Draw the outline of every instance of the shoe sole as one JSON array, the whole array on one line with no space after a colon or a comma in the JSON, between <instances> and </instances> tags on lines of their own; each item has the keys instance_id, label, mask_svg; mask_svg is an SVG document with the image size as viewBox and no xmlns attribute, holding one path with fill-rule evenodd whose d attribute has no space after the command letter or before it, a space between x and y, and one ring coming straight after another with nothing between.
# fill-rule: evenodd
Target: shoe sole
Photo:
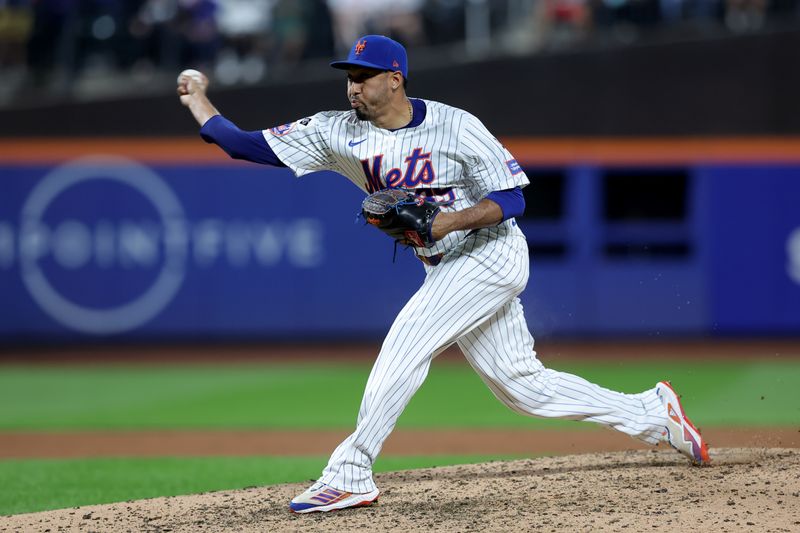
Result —
<instances>
[{"instance_id":1,"label":"shoe sole","mask_svg":"<svg viewBox=\"0 0 800 533\"><path fill-rule=\"evenodd\" d=\"M366 507L378 502L379 490L375 489L373 492L362 494L354 494L349 497L337 502L331 504L315 506L300 510L296 510L290 507L289 512L296 514L304 514L312 512L327 512L359 507Z\"/></svg>"},{"instance_id":2,"label":"shoe sole","mask_svg":"<svg viewBox=\"0 0 800 533\"><path fill-rule=\"evenodd\" d=\"M684 424L690 427L695 435L692 435L684 426L684 441L687 442L693 441L698 443L700 450L701 459L692 458L694 464L701 466L710 464L711 460L708 451L708 447L700 432L686 415L681 403L680 397L668 381L662 381L661 383L672 392L676 399L680 413L679 414Z\"/></svg>"}]
</instances>

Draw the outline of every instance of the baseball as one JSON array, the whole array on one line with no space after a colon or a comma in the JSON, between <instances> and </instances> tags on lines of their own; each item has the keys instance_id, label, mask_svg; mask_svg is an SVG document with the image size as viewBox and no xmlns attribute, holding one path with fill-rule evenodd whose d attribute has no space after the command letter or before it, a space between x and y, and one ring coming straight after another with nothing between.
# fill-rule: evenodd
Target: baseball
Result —
<instances>
[{"instance_id":1,"label":"baseball","mask_svg":"<svg viewBox=\"0 0 800 533\"><path fill-rule=\"evenodd\" d=\"M204 80L206 79L205 75L199 71L194 69L187 69L182 71L179 75L177 79L177 83L181 84L183 78L190 78L194 80L198 84L204 84Z\"/></svg>"}]
</instances>

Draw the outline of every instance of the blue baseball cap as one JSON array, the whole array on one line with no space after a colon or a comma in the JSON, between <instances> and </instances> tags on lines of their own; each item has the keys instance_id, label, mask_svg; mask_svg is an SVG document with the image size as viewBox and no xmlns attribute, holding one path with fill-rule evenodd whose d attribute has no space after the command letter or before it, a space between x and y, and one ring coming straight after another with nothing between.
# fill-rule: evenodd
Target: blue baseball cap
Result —
<instances>
[{"instance_id":1,"label":"blue baseball cap","mask_svg":"<svg viewBox=\"0 0 800 533\"><path fill-rule=\"evenodd\" d=\"M399 43L387 37L380 35L367 35L358 39L350 51L346 60L336 61L329 64L334 68L345 70L351 67L356 66L392 71L400 71L407 79L407 56L405 48Z\"/></svg>"}]
</instances>

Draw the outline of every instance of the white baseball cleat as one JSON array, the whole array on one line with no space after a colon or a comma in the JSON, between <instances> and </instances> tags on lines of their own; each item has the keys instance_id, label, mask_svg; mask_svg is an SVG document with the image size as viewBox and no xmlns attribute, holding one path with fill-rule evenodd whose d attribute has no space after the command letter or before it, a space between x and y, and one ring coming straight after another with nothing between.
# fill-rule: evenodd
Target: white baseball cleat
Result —
<instances>
[{"instance_id":1,"label":"white baseball cleat","mask_svg":"<svg viewBox=\"0 0 800 533\"><path fill-rule=\"evenodd\" d=\"M325 484L316 482L306 491L292 499L290 505L290 511L294 513L324 512L354 507L367 506L377 501L379 492L377 488L367 493L352 493L335 489Z\"/></svg>"},{"instance_id":2,"label":"white baseball cleat","mask_svg":"<svg viewBox=\"0 0 800 533\"><path fill-rule=\"evenodd\" d=\"M664 438L673 448L687 457L696 465L706 465L710 463L707 443L703 439L699 431L686 416L677 394L667 380L657 383L656 391L667 412L667 423L665 427Z\"/></svg>"}]
</instances>

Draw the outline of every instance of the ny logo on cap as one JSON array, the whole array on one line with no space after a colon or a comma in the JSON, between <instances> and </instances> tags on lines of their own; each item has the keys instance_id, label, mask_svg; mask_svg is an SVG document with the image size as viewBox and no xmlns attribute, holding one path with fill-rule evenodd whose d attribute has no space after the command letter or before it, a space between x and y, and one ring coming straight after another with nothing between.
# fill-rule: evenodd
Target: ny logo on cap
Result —
<instances>
[{"instance_id":1,"label":"ny logo on cap","mask_svg":"<svg viewBox=\"0 0 800 533\"><path fill-rule=\"evenodd\" d=\"M358 42L355 47L355 51L356 55L358 55L362 53L366 46L366 39L358 41Z\"/></svg>"}]
</instances>

